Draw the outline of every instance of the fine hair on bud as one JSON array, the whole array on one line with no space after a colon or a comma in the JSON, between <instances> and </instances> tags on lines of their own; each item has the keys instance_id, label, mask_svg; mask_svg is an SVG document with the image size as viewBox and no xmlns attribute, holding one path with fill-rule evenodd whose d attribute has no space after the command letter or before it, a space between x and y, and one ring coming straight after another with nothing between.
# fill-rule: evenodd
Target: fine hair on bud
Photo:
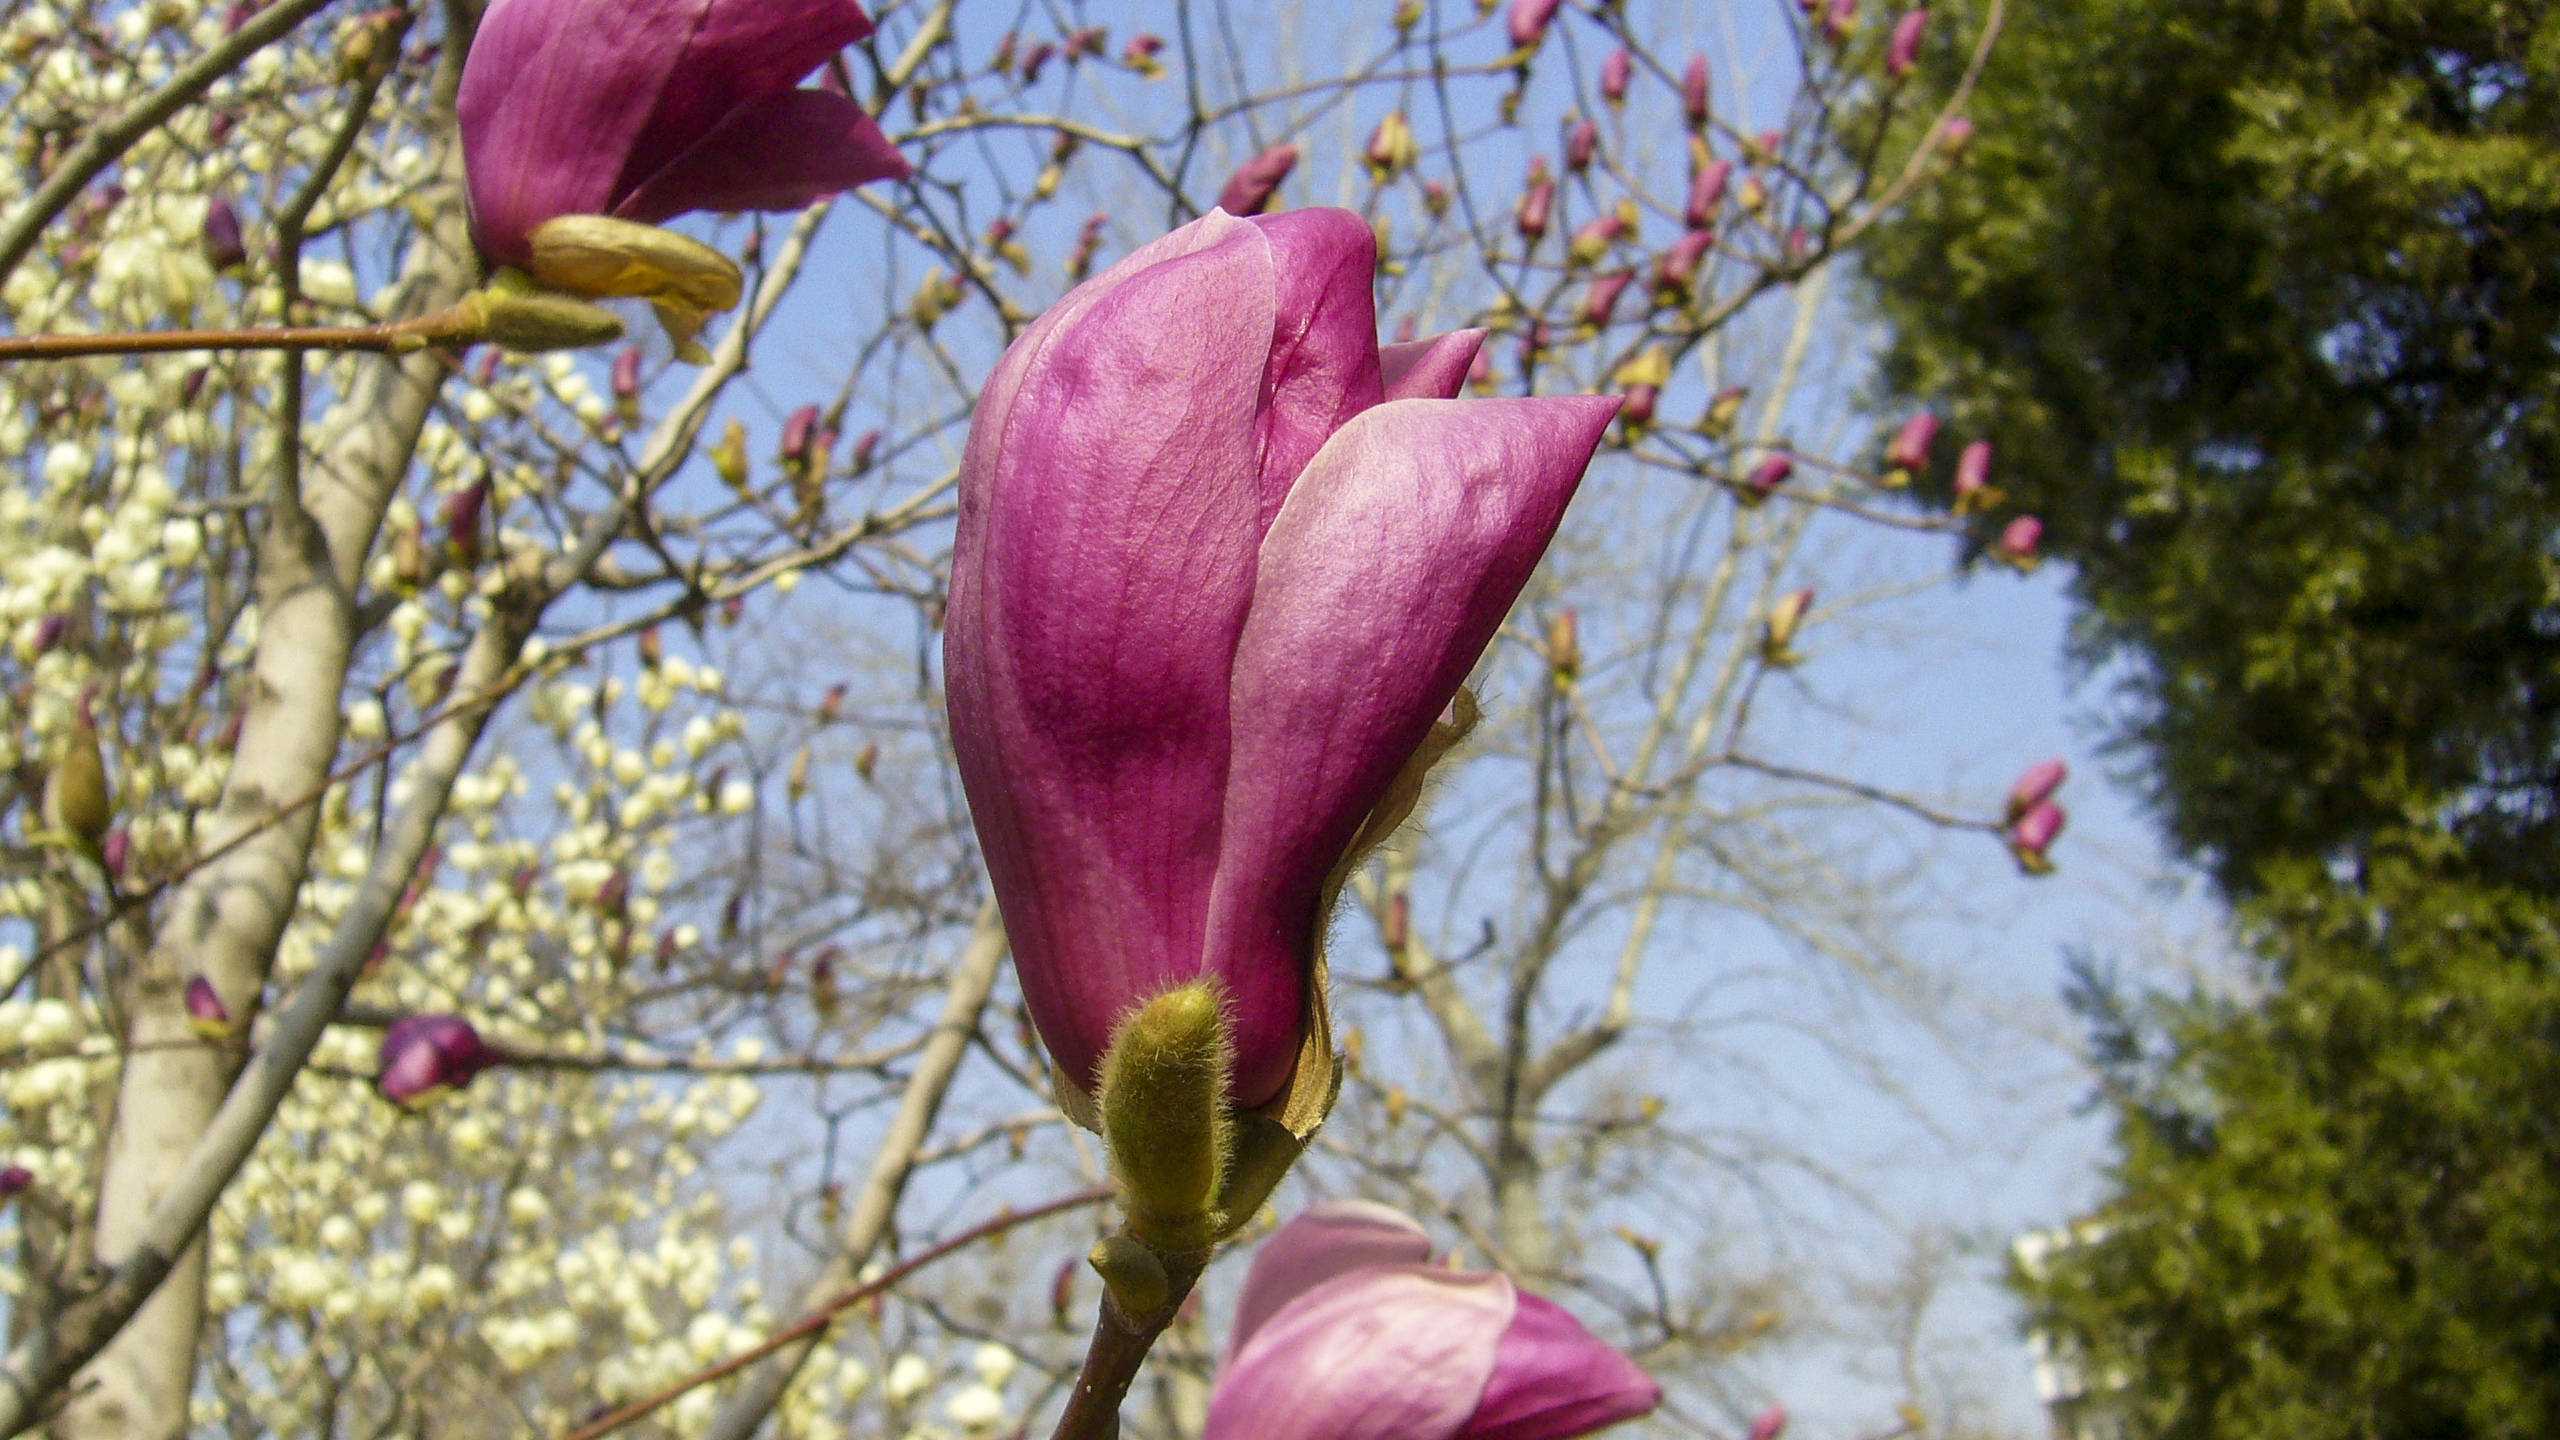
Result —
<instances>
[{"instance_id":1,"label":"fine hair on bud","mask_svg":"<svg viewBox=\"0 0 2560 1440\"><path fill-rule=\"evenodd\" d=\"M1111 1166L1121 1184L1129 1234L1160 1252L1183 1253L1208 1249L1222 1226L1217 1203L1232 1145L1232 1123L1225 1092L1232 1048L1230 1025L1216 981L1206 977L1159 994L1123 1019L1115 1031L1103 1063L1097 1100Z\"/></svg>"}]
</instances>

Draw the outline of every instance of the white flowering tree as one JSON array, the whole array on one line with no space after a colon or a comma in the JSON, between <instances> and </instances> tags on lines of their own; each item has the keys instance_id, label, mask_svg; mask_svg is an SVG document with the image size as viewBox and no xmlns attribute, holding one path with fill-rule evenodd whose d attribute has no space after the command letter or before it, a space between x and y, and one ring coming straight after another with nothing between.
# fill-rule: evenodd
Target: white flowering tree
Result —
<instances>
[{"instance_id":1,"label":"white flowering tree","mask_svg":"<svg viewBox=\"0 0 2560 1440\"><path fill-rule=\"evenodd\" d=\"M1855 333L1827 278L1908 191L1958 161L1961 120L1898 107L1897 17L1830 3L1734 19L1644 2L1564 8L1527 43L1472 0L1304 10L1187 1L1126 13L898 0L825 73L876 113L916 174L792 212L683 222L744 270L743 295L684 364L655 336L525 354L567 336L438 323L485 291L453 109L476 5L23 0L0 26L0 885L0 1158L12 1166L0 1432L106 1435L999 1434L1049 1423L1081 1358L1104 1168L1057 1108L1014 989L944 738L938 657L958 450L1001 346L1079 278L1214 202L1348 205L1374 220L1393 326L1491 328L1479 391L1627 393L1632 400L1545 571L1477 677L1488 717L1409 828L1353 877L1332 958L1348 1082L1300 1184L1391 1200L1570 1307L1672 1384L1662 1433L1721 1433L1760 1404L1734 1358L1787 1336L1788 1291L1701 1211L1815 1159L1692 1095L1758 1083L1722 1030L1790 994L1900 1004L1935 985L1900 959L1895 925L1941 835L2002 830L1996 796L1914 797L1832 766L1822 637L1944 570L1953 529L1896 501L1877 423L1854 408ZM1215 1301L1176 1320L1126 1414L1130 1434L1195 1434L1222 1325ZM477 1038L438 1106L391 1104L403 1020L460 1016ZM1728 945L1799 957L1804 991L1755 989ZM1855 1062L1866 1039L1808 1009L1797 1030ZM1980 58L1993 36L1905 31Z\"/></svg>"}]
</instances>

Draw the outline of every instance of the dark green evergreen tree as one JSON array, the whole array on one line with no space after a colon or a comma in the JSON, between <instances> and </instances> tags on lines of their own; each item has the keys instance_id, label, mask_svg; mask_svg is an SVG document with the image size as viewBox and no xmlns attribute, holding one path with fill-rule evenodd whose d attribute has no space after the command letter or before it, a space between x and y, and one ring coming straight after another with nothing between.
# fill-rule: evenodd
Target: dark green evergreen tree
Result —
<instances>
[{"instance_id":1,"label":"dark green evergreen tree","mask_svg":"<svg viewBox=\"0 0 2560 1440\"><path fill-rule=\"evenodd\" d=\"M2560 245L2560 4L2503 0L2016 0L1970 110L1980 135L1962 161L1868 252L1876 299L1895 332L1887 372L1901 396L1948 412L1957 437L1995 440L1997 484L2048 522L2047 547L2076 565L2085 660L2125 686L2120 732L2153 781L2159 815L2177 842L2241 894L2267 856L2346 856L2414 815L2456 825L2480 865L2545 889L2560 887ZM1983 0L1933 5L1935 38L1912 99L1943 96L1962 66Z\"/></svg>"},{"instance_id":2,"label":"dark green evergreen tree","mask_svg":"<svg viewBox=\"0 0 2560 1440\"><path fill-rule=\"evenodd\" d=\"M2361 881L2343 884L2309 861L2273 866L2245 921L2266 994L2247 1004L2190 997L2135 1016L2101 985L2082 991L2083 1010L2114 1043L2101 1047L2118 1146L2112 1197L2033 1273L2019 1276L2038 1327L2074 1354L2101 1407L2114 1406L2141 1440L2544 1440L2560 1433L2560 903L2468 877L2460 852L2441 835L2379 837Z\"/></svg>"}]
</instances>

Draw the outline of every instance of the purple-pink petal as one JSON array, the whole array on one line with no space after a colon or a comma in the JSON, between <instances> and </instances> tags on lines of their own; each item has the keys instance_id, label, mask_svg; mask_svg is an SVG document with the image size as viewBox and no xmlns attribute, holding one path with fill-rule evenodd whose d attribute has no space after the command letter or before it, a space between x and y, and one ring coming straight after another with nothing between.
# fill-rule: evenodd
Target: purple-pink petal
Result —
<instances>
[{"instance_id":1,"label":"purple-pink petal","mask_svg":"<svg viewBox=\"0 0 2560 1440\"><path fill-rule=\"evenodd\" d=\"M905 178L912 169L859 103L829 90L786 90L742 106L687 150L643 180L614 209L617 216L650 224L695 211L789 210L875 180Z\"/></svg>"},{"instance_id":2,"label":"purple-pink petal","mask_svg":"<svg viewBox=\"0 0 2560 1440\"><path fill-rule=\"evenodd\" d=\"M1498 1345L1515 1311L1518 1293L1497 1273L1462 1274L1420 1264L1363 1268L1310 1290L1265 1323L1221 1371L1210 1399L1202 1440L1449 1440L1472 1413L1493 1371Z\"/></svg>"},{"instance_id":3,"label":"purple-pink petal","mask_svg":"<svg viewBox=\"0 0 2560 1440\"><path fill-rule=\"evenodd\" d=\"M1251 611L1234 654L1233 748L1206 950L1208 968L1226 980L1237 1041L1236 1098L1258 1104L1285 1083L1297 1052L1321 881L1470 671L1549 542L1619 401L1611 396L1497 401L1395 401L1355 417L1317 453L1263 540Z\"/></svg>"},{"instance_id":4,"label":"purple-pink petal","mask_svg":"<svg viewBox=\"0 0 2560 1440\"><path fill-rule=\"evenodd\" d=\"M1329 437L1357 414L1381 402L1382 386L1375 306L1376 243L1373 231L1353 211L1320 207L1256 217L1251 221L1271 247L1276 332L1270 341L1262 413L1261 503L1258 529L1267 529L1299 475Z\"/></svg>"},{"instance_id":5,"label":"purple-pink petal","mask_svg":"<svg viewBox=\"0 0 2560 1440\"><path fill-rule=\"evenodd\" d=\"M847 101L824 111L796 102L763 110L836 51L870 33L870 21L851 0L495 0L481 22L456 95L474 233L482 250L499 263L525 264L530 233L547 219L566 214L616 214L654 222L692 208L795 206L835 188L904 171L875 125ZM717 174L725 162L753 173Z\"/></svg>"},{"instance_id":6,"label":"purple-pink petal","mask_svg":"<svg viewBox=\"0 0 2560 1440\"><path fill-rule=\"evenodd\" d=\"M1465 329L1418 341L1382 346L1380 362L1385 399L1455 399L1465 387L1487 333L1481 329Z\"/></svg>"},{"instance_id":7,"label":"purple-pink petal","mask_svg":"<svg viewBox=\"0 0 2560 1440\"><path fill-rule=\"evenodd\" d=\"M872 33L871 22L854 0L684 0L681 8L699 15L654 104L647 122L632 140L619 187L628 192L675 160L729 116L750 103L794 87L831 56ZM634 7L629 0L598 13L593 0L588 0L591 27L610 28Z\"/></svg>"},{"instance_id":8,"label":"purple-pink petal","mask_svg":"<svg viewBox=\"0 0 2560 1440\"><path fill-rule=\"evenodd\" d=\"M463 1085L497 1061L497 1055L486 1046L474 1028L460 1017L446 1013L406 1017L387 1028L381 1044L378 1089L387 1099L404 1106Z\"/></svg>"},{"instance_id":9,"label":"purple-pink petal","mask_svg":"<svg viewBox=\"0 0 2560 1440\"><path fill-rule=\"evenodd\" d=\"M1231 1360L1272 1316L1305 1294L1345 1273L1380 1265L1420 1265L1429 1259L1431 1247L1427 1234L1408 1216L1387 1206L1368 1201L1348 1200L1315 1205L1284 1225L1257 1246L1237 1304L1225 1353Z\"/></svg>"},{"instance_id":10,"label":"purple-pink petal","mask_svg":"<svg viewBox=\"0 0 2560 1440\"><path fill-rule=\"evenodd\" d=\"M1660 1386L1613 1347L1590 1334L1570 1313L1536 1295L1520 1292L1514 1317L1498 1343L1493 1371L1474 1413L1451 1440L1567 1440L1650 1412L1660 1402Z\"/></svg>"},{"instance_id":11,"label":"purple-pink petal","mask_svg":"<svg viewBox=\"0 0 2560 1440\"><path fill-rule=\"evenodd\" d=\"M1076 1083L1091 1085L1115 1022L1130 1003L1197 977L1227 771L1228 693L1234 650L1252 590L1260 511L1257 412L1274 323L1269 246L1251 225L1215 217L1140 252L1078 292L1017 343L992 380L963 461L958 546L946 631L949 704L960 768L1034 1019L1055 1060Z\"/></svg>"}]
</instances>

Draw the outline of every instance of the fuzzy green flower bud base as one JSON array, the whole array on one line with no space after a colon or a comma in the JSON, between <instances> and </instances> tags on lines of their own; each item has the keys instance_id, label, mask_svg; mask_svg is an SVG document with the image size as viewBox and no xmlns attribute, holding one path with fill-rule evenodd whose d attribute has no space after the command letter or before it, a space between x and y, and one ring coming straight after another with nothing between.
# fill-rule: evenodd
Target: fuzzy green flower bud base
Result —
<instances>
[{"instance_id":1,"label":"fuzzy green flower bud base","mask_svg":"<svg viewBox=\"0 0 2560 1440\"><path fill-rule=\"evenodd\" d=\"M1103 1065L1097 1103L1111 1165L1122 1186L1127 1234L1151 1250L1175 1255L1202 1252L1213 1246L1226 1226L1219 1202L1233 1144L1234 1122L1224 1093L1232 1055L1230 1028L1215 981L1204 979L1162 993L1124 1019L1115 1032Z\"/></svg>"}]
</instances>

